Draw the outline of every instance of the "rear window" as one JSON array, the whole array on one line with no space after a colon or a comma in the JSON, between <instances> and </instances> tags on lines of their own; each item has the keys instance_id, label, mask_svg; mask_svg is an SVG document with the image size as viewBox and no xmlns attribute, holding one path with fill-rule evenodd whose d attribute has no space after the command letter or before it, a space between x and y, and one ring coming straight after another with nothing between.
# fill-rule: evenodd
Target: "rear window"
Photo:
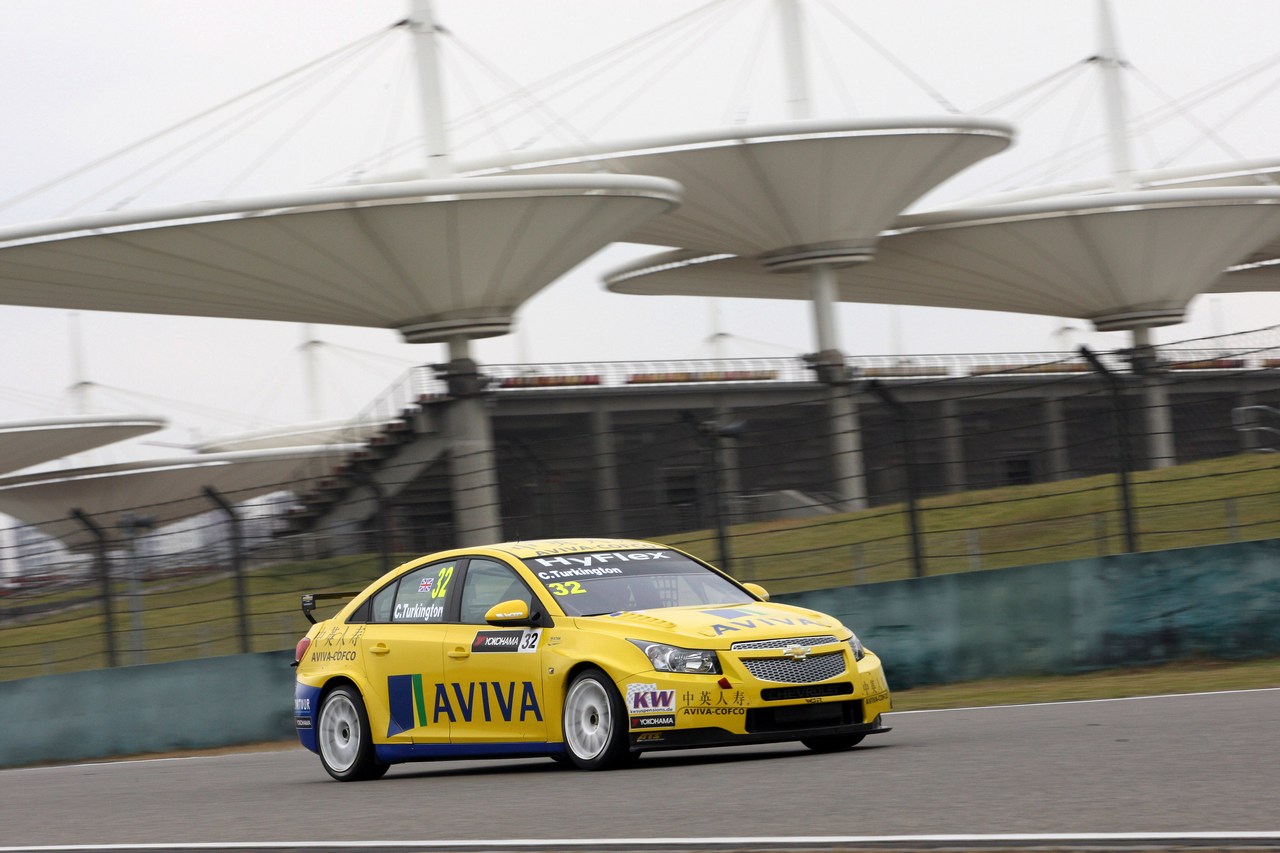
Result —
<instances>
[{"instance_id":1,"label":"rear window","mask_svg":"<svg viewBox=\"0 0 1280 853\"><path fill-rule=\"evenodd\" d=\"M523 561L569 616L588 616L624 611L639 611L672 607L744 604L755 600L737 585L716 572L680 553L664 549L642 551L607 551L533 557Z\"/></svg>"}]
</instances>

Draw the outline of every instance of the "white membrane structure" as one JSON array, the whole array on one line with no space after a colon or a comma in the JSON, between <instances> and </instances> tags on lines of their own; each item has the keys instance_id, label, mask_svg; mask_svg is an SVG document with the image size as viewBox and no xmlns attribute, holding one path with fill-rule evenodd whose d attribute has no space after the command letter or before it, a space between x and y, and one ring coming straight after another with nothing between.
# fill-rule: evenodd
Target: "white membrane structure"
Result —
<instances>
[{"instance_id":1,"label":"white membrane structure","mask_svg":"<svg viewBox=\"0 0 1280 853\"><path fill-rule=\"evenodd\" d=\"M362 442L374 436L385 427L385 423L373 421L360 422L338 421L300 423L295 425L218 436L195 446L195 452L203 454L241 451L290 448L295 447Z\"/></svg>"},{"instance_id":2,"label":"white membrane structure","mask_svg":"<svg viewBox=\"0 0 1280 853\"><path fill-rule=\"evenodd\" d=\"M0 473L7 473L91 450L161 430L167 426L166 419L139 415L76 415L34 420L0 422Z\"/></svg>"},{"instance_id":3,"label":"white membrane structure","mask_svg":"<svg viewBox=\"0 0 1280 853\"><path fill-rule=\"evenodd\" d=\"M639 223L678 204L679 186L665 179L633 176L572 175L424 181L318 189L271 197L185 205L155 210L109 213L0 229L0 302L21 305L355 325L398 329L408 342L424 342L505 334L520 303L606 244L623 237Z\"/></svg>"},{"instance_id":4,"label":"white membrane structure","mask_svg":"<svg viewBox=\"0 0 1280 853\"><path fill-rule=\"evenodd\" d=\"M1013 126L1001 121L967 116L939 116L864 120L804 120L634 140L484 162L458 164L459 170L472 175L515 174L553 174L591 170L616 174L657 175L679 181L684 190L682 207L638 226L627 235L629 241L739 255L765 255L764 265L780 268L818 263L854 263L871 258L880 232L912 202L972 164L1006 149L1014 136Z\"/></svg>"},{"instance_id":5,"label":"white membrane structure","mask_svg":"<svg viewBox=\"0 0 1280 853\"><path fill-rule=\"evenodd\" d=\"M431 180L319 189L265 198L187 205L157 210L113 213L0 229L0 303L55 307L327 323L395 328L410 342L448 341L454 365L475 367L467 357L470 339L507 333L517 306L588 256L679 201L679 184L662 178L600 175L556 175ZM459 399L453 416L455 509L463 535L478 542L501 537L488 422L479 398ZM144 502L145 487L126 487L117 495L96 472L65 472L63 482L46 481L43 490L0 484L0 509L23 519L65 517L69 509L97 500ZM213 477L205 484L221 489L212 456L188 461L192 475ZM129 469L132 483L143 483L143 466ZM258 482L274 482L266 471L257 471ZM152 471L178 467L172 459ZM53 525L69 536L75 527Z\"/></svg>"},{"instance_id":6,"label":"white membrane structure","mask_svg":"<svg viewBox=\"0 0 1280 853\"><path fill-rule=\"evenodd\" d=\"M1247 257L1280 234L1280 187L1230 187L1099 194L901 216L881 241L875 262L837 271L837 298L842 301L982 309L1090 319L1099 330L1147 328L1181 322L1188 301L1214 284L1227 266ZM609 290L626 293L806 299L809 295L784 277L774 276L754 258L709 258L705 253L683 250L644 258L606 276Z\"/></svg>"},{"instance_id":7,"label":"white membrane structure","mask_svg":"<svg viewBox=\"0 0 1280 853\"><path fill-rule=\"evenodd\" d=\"M75 549L93 544L91 535L70 513L77 508L90 517L109 535L123 512L135 512L151 517L157 527L217 509L202 490L209 486L233 503L281 490L301 491L315 479L329 474L332 466L361 445L330 445L326 446L207 454L64 470L0 478L0 510L21 519Z\"/></svg>"},{"instance_id":8,"label":"white membrane structure","mask_svg":"<svg viewBox=\"0 0 1280 853\"><path fill-rule=\"evenodd\" d=\"M1247 187L1280 187L1280 158L1262 158L1188 167L1167 168L1133 172L1132 179L1139 191L1166 189ZM1280 233L1276 233L1247 257L1238 259L1205 291L1219 293L1280 291ZM969 199L955 207L969 207L1027 202L1059 197L1107 192L1113 190L1111 178L1097 178L1091 180L1012 191L979 199Z\"/></svg>"}]
</instances>

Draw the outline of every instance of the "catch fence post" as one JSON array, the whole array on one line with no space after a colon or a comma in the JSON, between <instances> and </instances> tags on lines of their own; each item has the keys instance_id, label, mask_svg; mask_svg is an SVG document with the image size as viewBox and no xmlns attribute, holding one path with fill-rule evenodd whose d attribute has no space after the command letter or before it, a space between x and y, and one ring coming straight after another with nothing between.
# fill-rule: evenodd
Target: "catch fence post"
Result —
<instances>
[{"instance_id":1,"label":"catch fence post","mask_svg":"<svg viewBox=\"0 0 1280 853\"><path fill-rule=\"evenodd\" d=\"M246 654L251 651L246 584L244 573L243 543L239 518L233 507L221 494L211 487L203 487L204 494L225 513L229 521L235 596L237 604L238 629L240 641L240 651Z\"/></svg>"},{"instance_id":2,"label":"catch fence post","mask_svg":"<svg viewBox=\"0 0 1280 853\"><path fill-rule=\"evenodd\" d=\"M880 380L870 380L865 387L891 409L898 426L906 478L908 518L914 577L925 576L925 562L922 533L919 519L918 500L919 491L914 452L914 425L910 412Z\"/></svg>"},{"instance_id":3,"label":"catch fence post","mask_svg":"<svg viewBox=\"0 0 1280 853\"><path fill-rule=\"evenodd\" d=\"M1079 351L1092 367L1106 382L1111 393L1118 454L1119 482L1123 515L1126 551L1133 554L1139 550L1135 516L1130 479L1132 464L1127 406L1119 377L1105 366L1087 346L1081 346Z\"/></svg>"},{"instance_id":4,"label":"catch fence post","mask_svg":"<svg viewBox=\"0 0 1280 853\"><path fill-rule=\"evenodd\" d=\"M102 600L107 666L115 668L118 664L114 630L108 557L106 543L106 536L102 529L86 514L78 508L71 511L72 517L88 530L95 540L97 572L99 578Z\"/></svg>"}]
</instances>

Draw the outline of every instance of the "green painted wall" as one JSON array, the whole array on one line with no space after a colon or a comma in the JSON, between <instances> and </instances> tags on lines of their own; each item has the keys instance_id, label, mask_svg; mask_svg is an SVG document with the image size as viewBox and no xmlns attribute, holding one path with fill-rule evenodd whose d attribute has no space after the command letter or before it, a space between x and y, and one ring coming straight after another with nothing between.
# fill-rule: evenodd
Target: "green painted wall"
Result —
<instances>
[{"instance_id":1,"label":"green painted wall","mask_svg":"<svg viewBox=\"0 0 1280 853\"><path fill-rule=\"evenodd\" d=\"M1154 663L1195 654L1240 658L1280 654L1280 539L1257 542L1110 557L782 595L776 599L836 614L883 658L891 685L898 688L1003 675L1077 672L1114 666ZM292 652L273 652L48 676L0 683L0 767L282 739L292 737Z\"/></svg>"},{"instance_id":2,"label":"green painted wall","mask_svg":"<svg viewBox=\"0 0 1280 853\"><path fill-rule=\"evenodd\" d=\"M0 683L0 767L47 761L80 760L188 748L201 748L281 739L292 735L293 655L292 651L241 655L54 675Z\"/></svg>"},{"instance_id":3,"label":"green painted wall","mask_svg":"<svg viewBox=\"0 0 1280 853\"><path fill-rule=\"evenodd\" d=\"M1192 655L1241 658L1280 654L1280 539L1116 556L781 595L776 599L836 615L883 659L892 687L971 680L984 677L1077 672L1117 666L1157 663Z\"/></svg>"}]
</instances>

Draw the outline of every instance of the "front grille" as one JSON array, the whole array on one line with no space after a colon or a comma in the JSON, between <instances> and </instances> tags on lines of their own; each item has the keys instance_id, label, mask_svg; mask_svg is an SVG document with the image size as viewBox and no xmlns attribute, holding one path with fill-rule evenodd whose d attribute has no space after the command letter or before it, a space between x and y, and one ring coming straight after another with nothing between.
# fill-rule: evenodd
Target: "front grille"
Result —
<instances>
[{"instance_id":1,"label":"front grille","mask_svg":"<svg viewBox=\"0 0 1280 853\"><path fill-rule=\"evenodd\" d=\"M843 651L813 656L798 660L784 657L760 659L743 659L741 662L752 675L760 680L784 683L799 684L823 681L844 674L846 667Z\"/></svg>"},{"instance_id":2,"label":"front grille","mask_svg":"<svg viewBox=\"0 0 1280 853\"><path fill-rule=\"evenodd\" d=\"M853 694L853 685L847 682L841 683L820 684L791 687L771 688L766 688L761 691L761 698L765 701L781 701L814 698L849 694Z\"/></svg>"},{"instance_id":3,"label":"front grille","mask_svg":"<svg viewBox=\"0 0 1280 853\"><path fill-rule=\"evenodd\" d=\"M750 733L773 732L821 728L862 723L863 709L861 700L852 701L780 706L748 710L745 723L746 731Z\"/></svg>"},{"instance_id":4,"label":"front grille","mask_svg":"<svg viewBox=\"0 0 1280 853\"><path fill-rule=\"evenodd\" d=\"M837 638L832 635L819 636L738 642L731 645L732 651L783 649L793 645L814 646L839 642Z\"/></svg>"}]
</instances>

